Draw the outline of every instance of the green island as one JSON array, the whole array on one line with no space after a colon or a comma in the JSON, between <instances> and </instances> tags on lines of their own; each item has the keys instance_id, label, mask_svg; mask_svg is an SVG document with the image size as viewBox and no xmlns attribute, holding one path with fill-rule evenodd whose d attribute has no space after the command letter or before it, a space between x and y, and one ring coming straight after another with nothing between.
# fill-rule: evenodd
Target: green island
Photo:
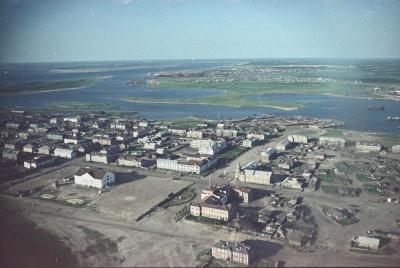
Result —
<instances>
[{"instance_id":1,"label":"green island","mask_svg":"<svg viewBox=\"0 0 400 268\"><path fill-rule=\"evenodd\" d=\"M117 106L112 104L106 103L99 103L87 102L69 101L61 102L63 101L59 101L55 102L50 102L46 105L50 108L60 109L67 110L73 109L74 110L117 110L120 108Z\"/></svg>"},{"instance_id":2,"label":"green island","mask_svg":"<svg viewBox=\"0 0 400 268\"><path fill-rule=\"evenodd\" d=\"M279 102L258 98L256 97L262 94L283 92L281 91L275 91L278 89L266 83L245 82L229 83L204 83L188 82L161 78L156 80L160 83L156 86L151 85L148 87L171 88L181 89L183 90L187 88L214 88L222 90L220 94L213 96L174 100L170 99L161 99L141 97L136 97L130 96L122 98L123 101L142 103L151 103L182 104L209 105L225 106L241 108L242 107L252 108L253 107L266 107L287 110L295 110L306 105L306 103L291 103Z\"/></svg>"},{"instance_id":3,"label":"green island","mask_svg":"<svg viewBox=\"0 0 400 268\"><path fill-rule=\"evenodd\" d=\"M83 79L60 80L50 81L42 81L22 83L10 84L4 84L0 85L0 94L20 93L27 92L39 92L48 91L63 90L80 88L88 86L93 84L98 80L95 78L85 78Z\"/></svg>"}]
</instances>

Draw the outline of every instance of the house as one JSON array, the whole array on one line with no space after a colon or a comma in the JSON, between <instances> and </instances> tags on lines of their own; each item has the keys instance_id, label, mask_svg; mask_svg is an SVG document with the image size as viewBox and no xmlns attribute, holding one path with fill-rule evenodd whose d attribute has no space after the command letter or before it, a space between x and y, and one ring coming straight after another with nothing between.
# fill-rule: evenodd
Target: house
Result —
<instances>
[{"instance_id":1,"label":"house","mask_svg":"<svg viewBox=\"0 0 400 268\"><path fill-rule=\"evenodd\" d=\"M267 148L267 150L262 152L261 153L261 160L265 162L268 162L275 157L277 153L276 149L272 148Z\"/></svg>"},{"instance_id":2,"label":"house","mask_svg":"<svg viewBox=\"0 0 400 268\"><path fill-rule=\"evenodd\" d=\"M54 153L54 148L52 146L44 145L38 148L38 153L44 155L50 155Z\"/></svg>"},{"instance_id":3,"label":"house","mask_svg":"<svg viewBox=\"0 0 400 268\"><path fill-rule=\"evenodd\" d=\"M253 139L257 141L262 141L266 140L266 136L265 134L257 133L250 133L248 134L247 134L246 138L249 139Z\"/></svg>"},{"instance_id":4,"label":"house","mask_svg":"<svg viewBox=\"0 0 400 268\"><path fill-rule=\"evenodd\" d=\"M379 238L363 236L356 236L358 237L353 237L352 242L357 246L362 248L373 249L378 249L380 245L380 240Z\"/></svg>"},{"instance_id":5,"label":"house","mask_svg":"<svg viewBox=\"0 0 400 268\"><path fill-rule=\"evenodd\" d=\"M57 156L63 158L72 159L76 157L76 151L72 149L66 148L56 148L54 151L54 156Z\"/></svg>"},{"instance_id":6,"label":"house","mask_svg":"<svg viewBox=\"0 0 400 268\"><path fill-rule=\"evenodd\" d=\"M38 156L35 156L32 160L28 160L24 161L24 167L29 169L34 168L40 168L49 165L55 161L56 160L52 157L48 155L42 155Z\"/></svg>"},{"instance_id":7,"label":"house","mask_svg":"<svg viewBox=\"0 0 400 268\"><path fill-rule=\"evenodd\" d=\"M278 160L278 165L279 167L284 169L289 170L296 166L296 165L298 162L297 158L285 157L280 157Z\"/></svg>"},{"instance_id":8,"label":"house","mask_svg":"<svg viewBox=\"0 0 400 268\"><path fill-rule=\"evenodd\" d=\"M23 152L32 153L36 153L37 151L37 145L33 143L32 144L28 144L24 145L22 150Z\"/></svg>"},{"instance_id":9,"label":"house","mask_svg":"<svg viewBox=\"0 0 400 268\"><path fill-rule=\"evenodd\" d=\"M247 266L251 263L252 259L252 255L251 248L243 243L236 242L232 242L219 240L212 247L211 254L214 258L224 260L230 262L234 262L242 264Z\"/></svg>"},{"instance_id":10,"label":"house","mask_svg":"<svg viewBox=\"0 0 400 268\"><path fill-rule=\"evenodd\" d=\"M21 156L21 154L19 150L6 148L6 149L3 150L2 156L4 159L17 161L20 160Z\"/></svg>"},{"instance_id":11,"label":"house","mask_svg":"<svg viewBox=\"0 0 400 268\"><path fill-rule=\"evenodd\" d=\"M151 150L155 150L157 146L157 143L153 142L146 142L143 147L144 149Z\"/></svg>"},{"instance_id":12,"label":"house","mask_svg":"<svg viewBox=\"0 0 400 268\"><path fill-rule=\"evenodd\" d=\"M299 190L302 190L304 186L304 183L297 178L293 177L289 177L280 183L280 186L283 188L287 188Z\"/></svg>"},{"instance_id":13,"label":"house","mask_svg":"<svg viewBox=\"0 0 400 268\"><path fill-rule=\"evenodd\" d=\"M241 145L243 147L247 148L251 148L253 147L255 143L255 139L253 138L249 138L245 140L244 140Z\"/></svg>"},{"instance_id":14,"label":"house","mask_svg":"<svg viewBox=\"0 0 400 268\"><path fill-rule=\"evenodd\" d=\"M72 116L70 117L64 117L64 122L79 123L81 122L81 117L79 116Z\"/></svg>"},{"instance_id":15,"label":"house","mask_svg":"<svg viewBox=\"0 0 400 268\"><path fill-rule=\"evenodd\" d=\"M115 175L113 172L102 170L104 169L88 168L81 168L74 174L74 178L75 184L81 185L89 187L92 187L100 189L105 188L115 183Z\"/></svg>"}]
</instances>

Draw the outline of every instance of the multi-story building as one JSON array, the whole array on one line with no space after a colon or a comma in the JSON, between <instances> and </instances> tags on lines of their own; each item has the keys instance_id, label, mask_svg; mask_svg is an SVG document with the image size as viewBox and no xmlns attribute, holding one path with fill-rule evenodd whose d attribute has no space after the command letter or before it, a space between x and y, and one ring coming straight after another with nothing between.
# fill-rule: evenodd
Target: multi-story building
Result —
<instances>
[{"instance_id":1,"label":"multi-story building","mask_svg":"<svg viewBox=\"0 0 400 268\"><path fill-rule=\"evenodd\" d=\"M214 155L223 150L227 147L227 143L223 140L219 140L217 141L210 139L198 139L191 141L190 147L198 149L199 153L203 155Z\"/></svg>"},{"instance_id":2,"label":"multi-story building","mask_svg":"<svg viewBox=\"0 0 400 268\"><path fill-rule=\"evenodd\" d=\"M319 140L319 144L323 145L332 146L336 146L344 148L346 142L344 138L340 137L320 137Z\"/></svg>"},{"instance_id":3,"label":"multi-story building","mask_svg":"<svg viewBox=\"0 0 400 268\"><path fill-rule=\"evenodd\" d=\"M95 143L99 143L101 145L111 145L115 144L115 137L106 134L104 135L97 135L93 137L92 138L92 142Z\"/></svg>"},{"instance_id":4,"label":"multi-story building","mask_svg":"<svg viewBox=\"0 0 400 268\"><path fill-rule=\"evenodd\" d=\"M271 184L271 178L273 173L271 169L267 167L262 165L260 162L256 161L252 162L251 162L242 168L241 167L239 163L238 164L236 168L235 175L235 179L244 182L256 184L267 185Z\"/></svg>"},{"instance_id":5,"label":"multi-story building","mask_svg":"<svg viewBox=\"0 0 400 268\"><path fill-rule=\"evenodd\" d=\"M131 155L122 155L124 156L120 156L117 160L117 165L132 167L136 167L140 168L149 167L155 164L155 161L156 160L143 158Z\"/></svg>"},{"instance_id":6,"label":"multi-story building","mask_svg":"<svg viewBox=\"0 0 400 268\"><path fill-rule=\"evenodd\" d=\"M57 156L63 158L71 159L76 157L76 151L72 149L66 148L56 148L54 151L54 156Z\"/></svg>"},{"instance_id":7,"label":"multi-story building","mask_svg":"<svg viewBox=\"0 0 400 268\"><path fill-rule=\"evenodd\" d=\"M281 141L276 145L276 150L279 152L283 152L287 150L290 147L291 143L288 139L285 139Z\"/></svg>"},{"instance_id":8,"label":"multi-story building","mask_svg":"<svg viewBox=\"0 0 400 268\"><path fill-rule=\"evenodd\" d=\"M157 159L157 168L164 169L174 170L179 172L199 174L211 168L217 163L218 159L211 157L205 157L201 160L187 160L178 159L180 160L175 160L160 158Z\"/></svg>"},{"instance_id":9,"label":"multi-story building","mask_svg":"<svg viewBox=\"0 0 400 268\"><path fill-rule=\"evenodd\" d=\"M216 133L217 136L220 137L232 137L234 138L238 136L238 131L234 129L229 129L217 128Z\"/></svg>"},{"instance_id":10,"label":"multi-story building","mask_svg":"<svg viewBox=\"0 0 400 268\"><path fill-rule=\"evenodd\" d=\"M191 130L186 133L186 137L196 139L201 139L203 138L203 134L202 131L199 131Z\"/></svg>"},{"instance_id":11,"label":"multi-story building","mask_svg":"<svg viewBox=\"0 0 400 268\"><path fill-rule=\"evenodd\" d=\"M118 156L114 154L109 154L102 152L94 152L86 154L86 161L91 162L105 163L106 164L114 162L117 158Z\"/></svg>"},{"instance_id":12,"label":"multi-story building","mask_svg":"<svg viewBox=\"0 0 400 268\"><path fill-rule=\"evenodd\" d=\"M392 151L392 153L399 154L400 152L400 145L393 145L391 149Z\"/></svg>"},{"instance_id":13,"label":"multi-story building","mask_svg":"<svg viewBox=\"0 0 400 268\"><path fill-rule=\"evenodd\" d=\"M373 152L380 152L382 149L383 148L381 144L375 144L363 142L357 142L356 145L356 150L360 152L366 152L364 153Z\"/></svg>"},{"instance_id":14,"label":"multi-story building","mask_svg":"<svg viewBox=\"0 0 400 268\"><path fill-rule=\"evenodd\" d=\"M307 137L303 135L289 135L287 139L291 142L293 143L306 144L308 143L308 137Z\"/></svg>"},{"instance_id":15,"label":"multi-story building","mask_svg":"<svg viewBox=\"0 0 400 268\"><path fill-rule=\"evenodd\" d=\"M76 116L74 117L64 117L64 122L79 123L81 122L81 118L80 116Z\"/></svg>"},{"instance_id":16,"label":"multi-story building","mask_svg":"<svg viewBox=\"0 0 400 268\"><path fill-rule=\"evenodd\" d=\"M218 240L212 247L212 255L214 258L223 260L231 262L236 262L245 265L250 265L252 256L251 252L251 248L242 243L237 242L233 242Z\"/></svg>"},{"instance_id":17,"label":"multi-story building","mask_svg":"<svg viewBox=\"0 0 400 268\"><path fill-rule=\"evenodd\" d=\"M46 134L47 139L57 141L63 141L64 139L64 135L63 133L55 132L50 132Z\"/></svg>"},{"instance_id":18,"label":"multi-story building","mask_svg":"<svg viewBox=\"0 0 400 268\"><path fill-rule=\"evenodd\" d=\"M378 238L363 236L359 236L357 237L353 237L352 241L359 247L371 249L378 249L380 245L380 239Z\"/></svg>"},{"instance_id":19,"label":"multi-story building","mask_svg":"<svg viewBox=\"0 0 400 268\"><path fill-rule=\"evenodd\" d=\"M184 129L179 129L169 128L168 131L169 132L174 135L183 136L185 136L187 131Z\"/></svg>"},{"instance_id":20,"label":"multi-story building","mask_svg":"<svg viewBox=\"0 0 400 268\"><path fill-rule=\"evenodd\" d=\"M109 171L101 170L103 169L87 168L82 168L78 170L78 172L74 174L74 178L75 184L102 189L103 188L107 187L115 183L115 174Z\"/></svg>"}]
</instances>

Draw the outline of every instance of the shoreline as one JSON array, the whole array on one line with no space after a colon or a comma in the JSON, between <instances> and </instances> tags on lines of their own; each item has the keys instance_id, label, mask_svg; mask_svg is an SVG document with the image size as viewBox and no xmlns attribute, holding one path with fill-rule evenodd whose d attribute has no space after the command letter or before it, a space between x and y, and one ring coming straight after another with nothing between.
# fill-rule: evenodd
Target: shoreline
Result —
<instances>
[{"instance_id":1,"label":"shoreline","mask_svg":"<svg viewBox=\"0 0 400 268\"><path fill-rule=\"evenodd\" d=\"M154 104L165 104L186 105L204 105L217 106L221 106L237 108L270 108L283 110L288 111L293 111L297 110L302 107L294 107L292 108L273 105L253 106L247 106L245 105L241 106L237 105L221 104L201 103L192 102L184 103L177 102L173 101L160 101L154 100L156 101L148 100L138 100L121 98L119 99L122 101L133 103Z\"/></svg>"}]
</instances>

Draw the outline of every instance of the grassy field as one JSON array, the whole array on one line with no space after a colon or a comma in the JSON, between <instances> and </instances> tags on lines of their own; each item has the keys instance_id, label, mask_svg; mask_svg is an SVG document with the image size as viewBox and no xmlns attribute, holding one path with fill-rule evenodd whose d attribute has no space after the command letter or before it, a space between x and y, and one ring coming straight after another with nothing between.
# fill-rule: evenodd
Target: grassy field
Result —
<instances>
[{"instance_id":1,"label":"grassy field","mask_svg":"<svg viewBox=\"0 0 400 268\"><path fill-rule=\"evenodd\" d=\"M343 131L339 129L327 129L325 133L321 136L330 137L342 137L343 135Z\"/></svg>"},{"instance_id":2,"label":"grassy field","mask_svg":"<svg viewBox=\"0 0 400 268\"><path fill-rule=\"evenodd\" d=\"M392 134L386 133L388 134L380 134L376 136L379 138L379 139L385 146L390 147L393 145L400 144L400 134Z\"/></svg>"},{"instance_id":3,"label":"grassy field","mask_svg":"<svg viewBox=\"0 0 400 268\"><path fill-rule=\"evenodd\" d=\"M359 174L356 174L357 179L361 182L366 182L370 181L370 179L367 175L358 173Z\"/></svg>"},{"instance_id":4,"label":"grassy field","mask_svg":"<svg viewBox=\"0 0 400 268\"><path fill-rule=\"evenodd\" d=\"M205 82L201 83L193 81L189 81L173 78L158 78L157 81L159 84L153 87L170 88L211 88L224 89L237 92L264 93L308 93L331 94L345 96L353 96L355 91L357 93L364 92L364 87L359 85L352 85L332 83L318 83L296 82L289 83L285 82L257 81L244 80L230 83L226 83L222 82L218 83L214 82L208 83Z\"/></svg>"},{"instance_id":5,"label":"grassy field","mask_svg":"<svg viewBox=\"0 0 400 268\"><path fill-rule=\"evenodd\" d=\"M197 124L204 123L208 123L207 121L200 118L194 117L188 117L186 118L182 118L169 121L168 122L173 128L182 129L186 129L193 128L197 127Z\"/></svg>"},{"instance_id":6,"label":"grassy field","mask_svg":"<svg viewBox=\"0 0 400 268\"><path fill-rule=\"evenodd\" d=\"M211 105L233 107L238 107L236 108L245 107L249 108L256 107L266 107L287 110L295 110L305 105L306 104L284 103L265 100L250 100L245 97L251 97L252 93L247 95L234 93L234 94L219 95L211 97L203 98L190 99L168 100L163 99L149 98L127 97L121 98L122 101L137 103L146 103L159 104L163 103L168 104L183 104L206 105Z\"/></svg>"},{"instance_id":7,"label":"grassy field","mask_svg":"<svg viewBox=\"0 0 400 268\"><path fill-rule=\"evenodd\" d=\"M73 101L64 102L60 101L56 101L58 102L49 102L48 105L51 108L67 109L84 110L118 110L119 108L118 106L110 104L104 103L83 102Z\"/></svg>"},{"instance_id":8,"label":"grassy field","mask_svg":"<svg viewBox=\"0 0 400 268\"><path fill-rule=\"evenodd\" d=\"M84 79L65 80L47 81L42 81L25 83L7 84L0 85L0 94L11 93L27 92L40 91L48 91L53 90L64 89L84 87L92 84L96 82L96 78L88 78Z\"/></svg>"}]
</instances>

